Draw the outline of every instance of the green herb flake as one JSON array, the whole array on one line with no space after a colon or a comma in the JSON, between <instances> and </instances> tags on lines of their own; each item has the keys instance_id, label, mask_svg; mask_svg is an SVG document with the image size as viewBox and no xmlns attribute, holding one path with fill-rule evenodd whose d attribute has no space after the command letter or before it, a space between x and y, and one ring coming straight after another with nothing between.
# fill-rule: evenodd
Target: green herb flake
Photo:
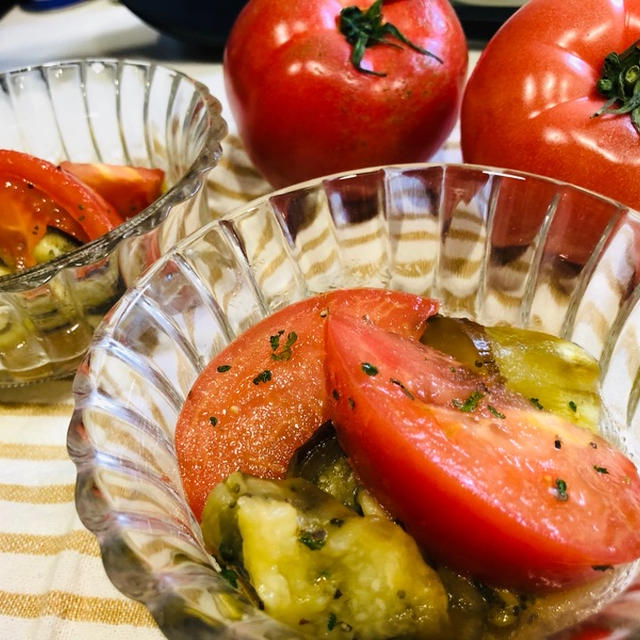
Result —
<instances>
[{"instance_id":1,"label":"green herb flake","mask_svg":"<svg viewBox=\"0 0 640 640\"><path fill-rule=\"evenodd\" d=\"M538 409L541 410L543 409L543 406L538 398L531 397L529 400L532 405Z\"/></svg>"},{"instance_id":2,"label":"green herb flake","mask_svg":"<svg viewBox=\"0 0 640 640\"><path fill-rule=\"evenodd\" d=\"M228 581L234 588L238 588L238 577L235 571L227 568L222 568L221 573L222 577Z\"/></svg>"},{"instance_id":3,"label":"green herb flake","mask_svg":"<svg viewBox=\"0 0 640 640\"><path fill-rule=\"evenodd\" d=\"M219 365L217 368L217 372L222 373L224 373L230 370L231 369L231 365L225 364L223 365Z\"/></svg>"},{"instance_id":4,"label":"green herb flake","mask_svg":"<svg viewBox=\"0 0 640 640\"><path fill-rule=\"evenodd\" d=\"M354 400L350 397L349 396L348 400L349 407L354 410L355 404Z\"/></svg>"},{"instance_id":5,"label":"green herb flake","mask_svg":"<svg viewBox=\"0 0 640 640\"><path fill-rule=\"evenodd\" d=\"M311 550L318 550L322 548L326 542L327 534L324 529L312 530L302 531L298 537L298 541L306 546Z\"/></svg>"},{"instance_id":6,"label":"green herb flake","mask_svg":"<svg viewBox=\"0 0 640 640\"><path fill-rule=\"evenodd\" d=\"M361 364L361 368L364 373L369 376L374 376L378 374L378 368L373 365L367 362L364 362Z\"/></svg>"},{"instance_id":7,"label":"green herb flake","mask_svg":"<svg viewBox=\"0 0 640 640\"><path fill-rule=\"evenodd\" d=\"M413 394L409 391L401 381L393 378L390 378L390 382L400 388L404 394L406 396L411 400L415 399L414 398Z\"/></svg>"},{"instance_id":8,"label":"green herb flake","mask_svg":"<svg viewBox=\"0 0 640 640\"><path fill-rule=\"evenodd\" d=\"M602 467L597 465L593 465L594 470L598 473L603 474L609 474L608 470L606 467Z\"/></svg>"},{"instance_id":9,"label":"green herb flake","mask_svg":"<svg viewBox=\"0 0 640 640\"><path fill-rule=\"evenodd\" d=\"M218 423L218 421L217 417L213 416L212 415L209 419L211 425L215 427Z\"/></svg>"},{"instance_id":10,"label":"green herb flake","mask_svg":"<svg viewBox=\"0 0 640 640\"><path fill-rule=\"evenodd\" d=\"M331 518L329 522L330 522L333 526L340 527L344 524L344 520L342 518L338 518L334 517L335 518Z\"/></svg>"},{"instance_id":11,"label":"green herb flake","mask_svg":"<svg viewBox=\"0 0 640 640\"><path fill-rule=\"evenodd\" d=\"M554 441L554 447L557 449L561 449L562 447L562 442L560 438L556 436L556 438Z\"/></svg>"},{"instance_id":12,"label":"green herb flake","mask_svg":"<svg viewBox=\"0 0 640 640\"><path fill-rule=\"evenodd\" d=\"M571 411L575 413L577 412L577 406L575 402L571 400L571 401L568 402L568 405Z\"/></svg>"},{"instance_id":13,"label":"green herb flake","mask_svg":"<svg viewBox=\"0 0 640 640\"><path fill-rule=\"evenodd\" d=\"M477 407L479 402L484 395L481 391L476 391L472 393L462 402L460 400L454 399L452 402L454 407L458 409L463 412L470 412L474 411Z\"/></svg>"},{"instance_id":14,"label":"green herb flake","mask_svg":"<svg viewBox=\"0 0 640 640\"><path fill-rule=\"evenodd\" d=\"M280 338L284 333L284 330L280 330L276 335L273 335L269 337L270 344L272 351L278 350Z\"/></svg>"},{"instance_id":15,"label":"green herb flake","mask_svg":"<svg viewBox=\"0 0 640 640\"><path fill-rule=\"evenodd\" d=\"M271 380L272 379L272 375L270 370L265 370L260 373L253 379L253 383L254 385L258 385L261 383L265 383Z\"/></svg>"},{"instance_id":16,"label":"green herb flake","mask_svg":"<svg viewBox=\"0 0 640 640\"><path fill-rule=\"evenodd\" d=\"M570 498L567 492L567 485L564 480L559 478L555 482L555 486L557 494L557 499L560 501L566 501Z\"/></svg>"},{"instance_id":17,"label":"green herb flake","mask_svg":"<svg viewBox=\"0 0 640 640\"><path fill-rule=\"evenodd\" d=\"M285 332L280 331L278 335L270 337L272 349L271 359L278 361L286 361L290 359L292 354L292 350L291 348L298 338L297 332L293 331L289 332L280 352L276 352L279 347L279 336ZM276 340L275 345L274 344L274 339Z\"/></svg>"},{"instance_id":18,"label":"green herb flake","mask_svg":"<svg viewBox=\"0 0 640 640\"><path fill-rule=\"evenodd\" d=\"M506 416L491 405L487 405L487 408L490 413L495 417L501 419L505 419Z\"/></svg>"},{"instance_id":19,"label":"green herb flake","mask_svg":"<svg viewBox=\"0 0 640 640\"><path fill-rule=\"evenodd\" d=\"M328 631L332 631L335 627L337 623L337 619L336 615L332 612L330 612L328 616L327 625L327 629Z\"/></svg>"},{"instance_id":20,"label":"green herb flake","mask_svg":"<svg viewBox=\"0 0 640 640\"><path fill-rule=\"evenodd\" d=\"M339 391L338 393L337 389L333 389L332 392L332 396L337 402L339 399Z\"/></svg>"},{"instance_id":21,"label":"green herb flake","mask_svg":"<svg viewBox=\"0 0 640 640\"><path fill-rule=\"evenodd\" d=\"M291 350L283 350L283 351L279 353L275 353L275 352L271 354L271 358L276 361L288 361L291 357L292 353Z\"/></svg>"}]
</instances>

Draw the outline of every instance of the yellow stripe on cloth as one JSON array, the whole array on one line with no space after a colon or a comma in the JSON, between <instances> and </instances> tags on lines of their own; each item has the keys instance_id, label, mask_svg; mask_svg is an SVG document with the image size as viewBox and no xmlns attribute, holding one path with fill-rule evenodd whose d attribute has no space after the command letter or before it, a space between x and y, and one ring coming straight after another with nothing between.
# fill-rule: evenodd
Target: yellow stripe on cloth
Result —
<instances>
[{"instance_id":1,"label":"yellow stripe on cloth","mask_svg":"<svg viewBox=\"0 0 640 640\"><path fill-rule=\"evenodd\" d=\"M16 444L12 443L6 444L0 442L0 458L18 460L38 460L42 461L53 460L68 460L68 453L66 447L57 445L40 445Z\"/></svg>"},{"instance_id":2,"label":"yellow stripe on cloth","mask_svg":"<svg viewBox=\"0 0 640 640\"><path fill-rule=\"evenodd\" d=\"M0 551L8 553L53 556L65 551L71 551L96 557L101 554L95 536L86 530L77 530L61 535L51 535L4 533L0 532Z\"/></svg>"},{"instance_id":3,"label":"yellow stripe on cloth","mask_svg":"<svg viewBox=\"0 0 640 640\"><path fill-rule=\"evenodd\" d=\"M69 592L51 591L41 594L23 594L0 591L0 615L7 615L24 618L38 618L46 616L53 616L68 620L110 624L130 625L141 627L148 627L155 626L155 622L145 607L139 603L128 599L104 598L81 596Z\"/></svg>"},{"instance_id":4,"label":"yellow stripe on cloth","mask_svg":"<svg viewBox=\"0 0 640 640\"><path fill-rule=\"evenodd\" d=\"M14 502L34 504L58 504L72 502L74 499L74 492L75 488L73 484L67 484L40 486L36 486L13 484L0 484L0 499L9 502Z\"/></svg>"}]
</instances>

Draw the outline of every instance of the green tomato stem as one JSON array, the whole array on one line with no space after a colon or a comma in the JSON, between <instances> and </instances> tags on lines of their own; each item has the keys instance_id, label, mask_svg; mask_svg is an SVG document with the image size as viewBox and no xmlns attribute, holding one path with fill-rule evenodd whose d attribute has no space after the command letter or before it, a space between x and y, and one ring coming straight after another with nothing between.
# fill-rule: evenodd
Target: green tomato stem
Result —
<instances>
[{"instance_id":1,"label":"green tomato stem","mask_svg":"<svg viewBox=\"0 0 640 640\"><path fill-rule=\"evenodd\" d=\"M340 33L344 35L346 40L352 47L350 58L352 64L357 71L368 74L382 77L386 76L386 73L363 68L361 64L365 49L377 44L384 44L396 47L401 46L389 39L394 39L422 54L433 58L443 65L443 60L436 55L414 44L403 35L396 26L388 22L383 22L381 11L382 0L377 0L364 12L356 6L343 7L339 15L338 28Z\"/></svg>"},{"instance_id":2,"label":"green tomato stem","mask_svg":"<svg viewBox=\"0 0 640 640\"><path fill-rule=\"evenodd\" d=\"M621 53L611 52L605 57L601 70L601 74L596 85L597 91L608 100L591 117L597 117L604 114L615 115L629 114L632 123L636 131L640 136L640 39L636 41Z\"/></svg>"}]
</instances>

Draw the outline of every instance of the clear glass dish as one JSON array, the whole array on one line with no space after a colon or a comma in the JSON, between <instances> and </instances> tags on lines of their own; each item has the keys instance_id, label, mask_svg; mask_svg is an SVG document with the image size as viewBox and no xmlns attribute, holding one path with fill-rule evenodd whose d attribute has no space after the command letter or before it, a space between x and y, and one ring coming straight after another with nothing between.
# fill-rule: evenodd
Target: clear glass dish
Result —
<instances>
[{"instance_id":1,"label":"clear glass dish","mask_svg":"<svg viewBox=\"0 0 640 640\"><path fill-rule=\"evenodd\" d=\"M640 457L639 371L640 355L639 252L640 216L612 201L562 183L516 172L462 165L419 165L374 169L322 179L270 194L200 229L163 256L115 306L99 328L74 381L75 406L68 434L68 450L77 467L76 505L83 522L98 537L107 574L120 591L145 603L168 638L295 638L295 632L272 621L241 598L217 572L215 561L205 552L199 527L184 499L173 446L174 424L189 389L206 362L238 333L289 302L333 288L367 286L397 289L437 297L447 314L469 317L485 324L505 324L545 331L577 342L601 362L601 395L621 429L612 435L637 464ZM602 624L612 623L619 638L639 637L640 609L629 591L598 615ZM575 622L572 612L564 622Z\"/></svg>"},{"instance_id":2,"label":"clear glass dish","mask_svg":"<svg viewBox=\"0 0 640 640\"><path fill-rule=\"evenodd\" d=\"M205 86L172 69L144 62L109 59L91 59L51 63L0 74L0 148L24 151L50 161L99 162L161 168L165 171L166 191L158 200L134 217L102 237L52 261L0 279L0 388L71 375L84 355L97 323L137 275L171 245L209 221L205 184L207 173L216 165L221 153L220 143L227 130L219 104Z\"/></svg>"}]
</instances>

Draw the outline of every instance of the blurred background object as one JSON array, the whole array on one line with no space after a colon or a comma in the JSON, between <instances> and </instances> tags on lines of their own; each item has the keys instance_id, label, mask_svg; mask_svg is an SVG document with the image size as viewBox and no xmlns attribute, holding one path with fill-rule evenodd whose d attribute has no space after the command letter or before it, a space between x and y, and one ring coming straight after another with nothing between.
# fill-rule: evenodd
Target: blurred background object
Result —
<instances>
[{"instance_id":1,"label":"blurred background object","mask_svg":"<svg viewBox=\"0 0 640 640\"><path fill-rule=\"evenodd\" d=\"M81 2L86 0L24 0L19 4L22 8L28 11L41 11L51 9L56 9Z\"/></svg>"},{"instance_id":2,"label":"blurred background object","mask_svg":"<svg viewBox=\"0 0 640 640\"><path fill-rule=\"evenodd\" d=\"M6 13L10 10L9 9L16 3L12 0L0 0L0 18Z\"/></svg>"},{"instance_id":3,"label":"blurred background object","mask_svg":"<svg viewBox=\"0 0 640 640\"><path fill-rule=\"evenodd\" d=\"M481 46L487 42L497 30L526 0L452 0L452 4L461 22L470 46L477 45Z\"/></svg>"},{"instance_id":4,"label":"blurred background object","mask_svg":"<svg viewBox=\"0 0 640 640\"><path fill-rule=\"evenodd\" d=\"M247 0L177 0L161 2L154 0L122 0L123 4L145 22L161 32L193 46L222 50L232 25ZM525 0L451 0L465 30L468 40L473 43L485 43L497 29ZM31 0L31 2L54 2L57 0Z\"/></svg>"},{"instance_id":5,"label":"blurred background object","mask_svg":"<svg viewBox=\"0 0 640 640\"><path fill-rule=\"evenodd\" d=\"M213 48L222 48L233 23L235 19L247 0L178 0L162 2L155 0L122 0L124 5L144 21L158 30L192 45Z\"/></svg>"}]
</instances>

